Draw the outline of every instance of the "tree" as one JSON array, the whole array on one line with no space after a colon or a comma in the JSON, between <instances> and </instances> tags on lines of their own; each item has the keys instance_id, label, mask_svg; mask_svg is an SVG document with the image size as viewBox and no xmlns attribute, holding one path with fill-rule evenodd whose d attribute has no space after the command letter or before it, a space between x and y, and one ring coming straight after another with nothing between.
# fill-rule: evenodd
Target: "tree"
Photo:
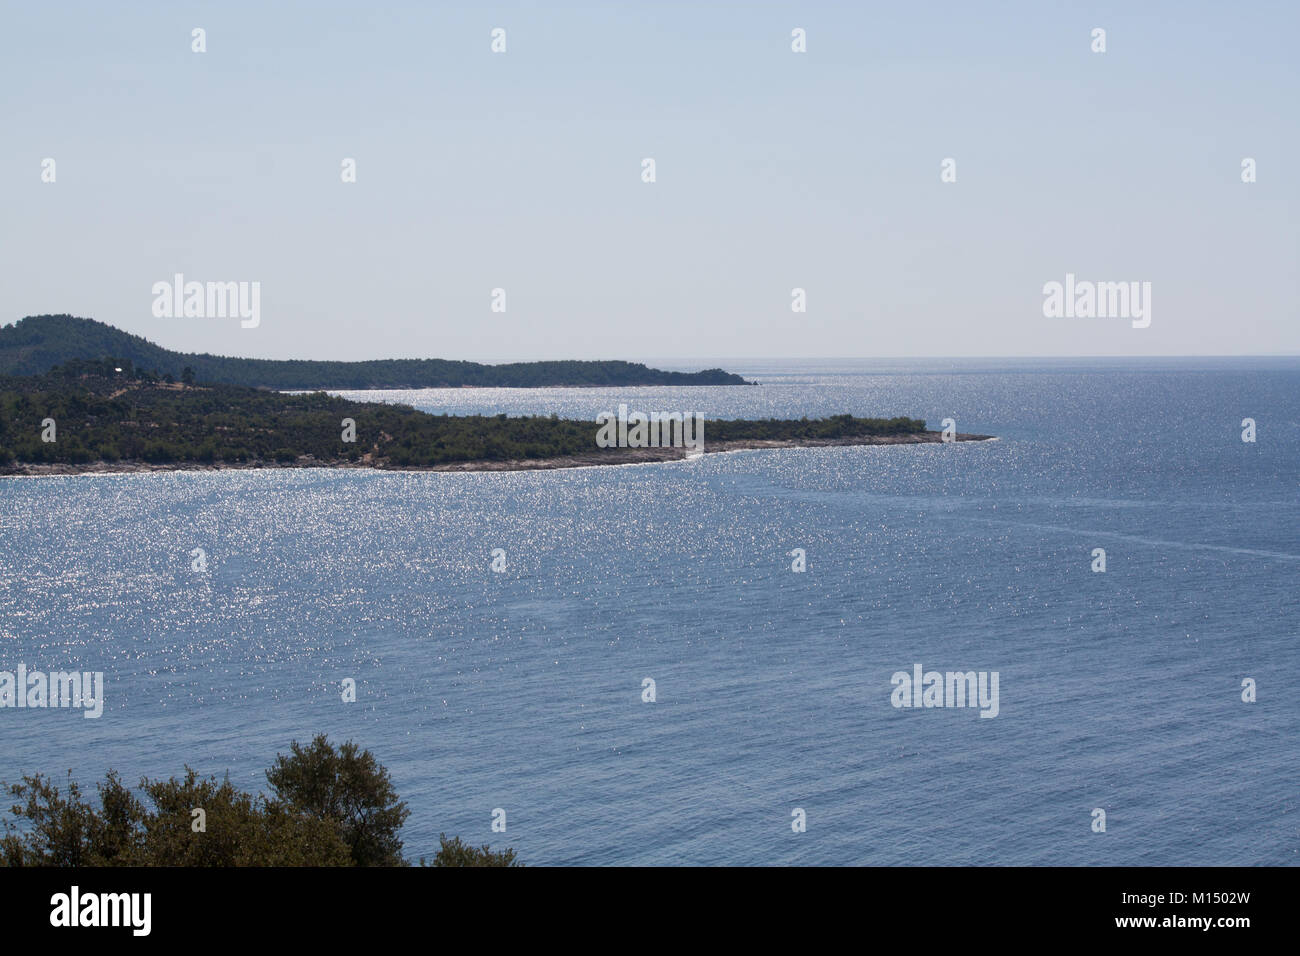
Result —
<instances>
[{"instance_id":1,"label":"tree","mask_svg":"<svg viewBox=\"0 0 1300 956\"><path fill-rule=\"evenodd\" d=\"M29 821L29 831L24 839L16 835L13 823L5 821L6 834L0 842L0 857L6 865L84 866L96 863L92 847L95 814L93 807L82 799L81 788L69 777L66 797L50 778L37 774L7 788L10 795L21 801L11 807L11 814Z\"/></svg>"},{"instance_id":2,"label":"tree","mask_svg":"<svg viewBox=\"0 0 1300 956\"><path fill-rule=\"evenodd\" d=\"M262 798L239 791L227 780L201 779L187 766L185 778L141 782L156 810L146 820L138 865L186 866L351 866L351 855L333 822L283 811ZM193 811L198 807L204 811L204 831L195 833Z\"/></svg>"},{"instance_id":3,"label":"tree","mask_svg":"<svg viewBox=\"0 0 1300 956\"><path fill-rule=\"evenodd\" d=\"M195 374L192 367L186 365L182 372L182 382L187 385L193 385L195 378Z\"/></svg>"},{"instance_id":4,"label":"tree","mask_svg":"<svg viewBox=\"0 0 1300 956\"><path fill-rule=\"evenodd\" d=\"M277 755L275 765L265 774L274 794L272 806L290 813L296 812L333 822L339 829L344 843L349 847L354 865L361 866L385 866L404 865L401 839L397 833L409 815L406 803L398 800L387 770L379 764L369 750L361 751L350 740L335 749L324 735L317 735L307 747L291 742L291 756Z\"/></svg>"},{"instance_id":5,"label":"tree","mask_svg":"<svg viewBox=\"0 0 1300 956\"><path fill-rule=\"evenodd\" d=\"M509 849L502 851L491 851L487 844L477 847L463 843L459 836L449 841L444 834L439 834L440 848L434 859L433 866L438 867L515 867L522 866L516 859L516 851ZM421 858L421 866L426 862Z\"/></svg>"},{"instance_id":6,"label":"tree","mask_svg":"<svg viewBox=\"0 0 1300 956\"><path fill-rule=\"evenodd\" d=\"M183 777L160 780L141 779L138 792L126 787L112 770L98 787L99 807L87 801L71 775L62 789L51 779L37 773L3 789L16 800L0 832L0 866L349 866L406 865L398 832L409 814L405 803L398 800L386 768L350 741L336 748L322 734L305 747L295 741L266 774L275 796L244 793L227 779L203 778L187 766ZM434 866L518 866L514 850L492 852L487 846L473 847L442 835Z\"/></svg>"},{"instance_id":7,"label":"tree","mask_svg":"<svg viewBox=\"0 0 1300 956\"><path fill-rule=\"evenodd\" d=\"M24 802L10 808L14 816L29 822L23 837L12 822L6 821L6 834L0 841L0 863L11 866L351 866L351 854L334 823L270 807L263 798L238 791L228 780L202 779L189 767L183 779L141 780L141 788L154 806L149 810L111 771L98 787L101 806L97 809L82 799L79 786L71 780L65 794L48 778L36 774L7 789ZM203 828L195 829L195 810L202 810Z\"/></svg>"}]
</instances>

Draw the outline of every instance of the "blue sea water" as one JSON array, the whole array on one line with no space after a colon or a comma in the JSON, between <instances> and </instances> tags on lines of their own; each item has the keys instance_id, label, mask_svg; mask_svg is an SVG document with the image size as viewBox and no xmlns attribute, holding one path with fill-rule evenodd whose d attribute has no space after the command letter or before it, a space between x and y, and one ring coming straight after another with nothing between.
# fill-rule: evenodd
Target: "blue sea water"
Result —
<instances>
[{"instance_id":1,"label":"blue sea water","mask_svg":"<svg viewBox=\"0 0 1300 956\"><path fill-rule=\"evenodd\" d=\"M991 443L738 452L674 463L523 473L382 473L318 470L0 479L0 668L104 670L108 687L102 719L69 710L0 709L0 780L37 770L95 781L111 766L127 779L178 774L184 764L256 789L275 754L320 731L373 749L413 811L404 831L408 856L433 853L439 832L515 847L526 864L1293 864L1300 862L1300 622L1300 360L731 362L760 386L717 388L438 390L384 394L432 411L591 416L624 403L644 411L701 411L710 416L909 415L999 437ZM895 709L890 676L919 662L928 670L998 671L1001 712L992 720L971 709ZM507 833L490 832L493 808L506 809ZM358 702L341 702L340 683L355 678ZM191 549L205 549L208 572L191 571ZM1257 420L1258 441L1240 440L1245 417ZM1091 571L1093 548L1106 549L1107 572ZM1094 807L1107 811L1106 833L1091 832ZM807 572L792 573L792 549L806 550ZM1246 677L1258 682L1258 702L1241 700ZM492 549L506 550L506 571L491 572ZM793 809L807 812L807 832L792 832ZM641 701L645 677L656 681L657 702Z\"/></svg>"}]
</instances>

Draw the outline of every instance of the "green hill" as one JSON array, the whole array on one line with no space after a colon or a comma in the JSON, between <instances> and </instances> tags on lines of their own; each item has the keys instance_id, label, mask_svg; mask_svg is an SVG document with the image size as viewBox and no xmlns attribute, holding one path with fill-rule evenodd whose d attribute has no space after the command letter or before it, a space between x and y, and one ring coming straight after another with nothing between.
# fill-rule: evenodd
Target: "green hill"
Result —
<instances>
[{"instance_id":1,"label":"green hill","mask_svg":"<svg viewBox=\"0 0 1300 956\"><path fill-rule=\"evenodd\" d=\"M65 315L30 316L0 328L0 375L39 375L70 361L112 359L129 361L134 367L180 380L186 367L192 369L195 382L239 385L277 389L344 389L455 387L634 386L661 385L747 385L742 377L717 369L689 373L664 371L625 361L550 361L493 365L437 359L394 359L351 362L253 359L175 352L98 321Z\"/></svg>"}]
</instances>

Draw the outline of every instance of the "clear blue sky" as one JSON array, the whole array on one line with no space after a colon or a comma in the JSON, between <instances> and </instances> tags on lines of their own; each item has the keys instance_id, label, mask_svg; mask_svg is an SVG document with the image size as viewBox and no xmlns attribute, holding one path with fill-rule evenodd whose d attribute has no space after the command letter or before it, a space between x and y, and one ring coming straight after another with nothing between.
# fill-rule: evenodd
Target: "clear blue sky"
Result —
<instances>
[{"instance_id":1,"label":"clear blue sky","mask_svg":"<svg viewBox=\"0 0 1300 956\"><path fill-rule=\"evenodd\" d=\"M1292 2L955 3L0 3L0 323L47 311L95 317L175 348L252 356L338 359L425 355L493 361L544 358L1300 354L1300 66L1300 4ZM1152 326L1134 330L1126 320L1044 319L1041 286L1070 272L1082 279L1152 282ZM151 285L179 271L189 279L261 282L261 326L242 330L236 320L153 317ZM808 313L790 312L791 288L807 289ZM342 158L357 159L358 183L340 182ZM1258 182L1240 182L1242 157L1257 159ZM807 30L808 53L790 52L792 28ZM1090 52L1092 28L1107 29L1107 53ZM191 28L207 30L207 53L191 53ZM957 183L940 183L940 161L957 160ZM491 289L506 289L508 312L490 312ZM490 52L492 28L507 30L507 53ZM656 159L657 183L641 182L641 158ZM41 160L55 158L57 182L41 183Z\"/></svg>"}]
</instances>

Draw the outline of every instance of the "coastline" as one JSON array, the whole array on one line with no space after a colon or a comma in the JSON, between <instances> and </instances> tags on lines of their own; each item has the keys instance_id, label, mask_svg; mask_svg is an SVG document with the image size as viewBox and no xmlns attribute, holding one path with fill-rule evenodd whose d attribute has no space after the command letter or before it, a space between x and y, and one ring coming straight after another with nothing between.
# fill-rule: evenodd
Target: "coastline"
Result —
<instances>
[{"instance_id":1,"label":"coastline","mask_svg":"<svg viewBox=\"0 0 1300 956\"><path fill-rule=\"evenodd\" d=\"M97 461L78 464L14 462L0 471L0 478L83 475L87 474L110 475L134 473L319 468L403 472L489 472L551 470L582 467L658 463L685 460L688 456L685 447L617 448L588 454L531 459L473 460L423 467L393 466L373 461L369 454L358 460L323 460L301 455L296 461L198 462L155 463L140 461ZM824 439L746 439L705 443L704 454L752 450L876 445L931 444L942 443L941 432L928 431L893 435ZM995 436L957 433L956 442L993 441Z\"/></svg>"}]
</instances>

